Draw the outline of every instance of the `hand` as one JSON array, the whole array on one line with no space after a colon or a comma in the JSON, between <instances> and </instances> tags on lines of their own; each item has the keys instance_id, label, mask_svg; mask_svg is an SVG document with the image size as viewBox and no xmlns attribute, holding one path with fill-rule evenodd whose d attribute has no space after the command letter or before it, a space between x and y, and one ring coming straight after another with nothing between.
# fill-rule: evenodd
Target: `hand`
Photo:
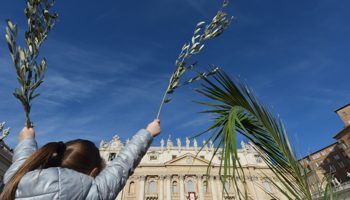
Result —
<instances>
[{"instance_id":1,"label":"hand","mask_svg":"<svg viewBox=\"0 0 350 200\"><path fill-rule=\"evenodd\" d=\"M35 136L35 132L34 128L30 128L24 127L21 131L19 135L19 140L22 141L22 140L27 138L29 139L33 139Z\"/></svg>"},{"instance_id":2,"label":"hand","mask_svg":"<svg viewBox=\"0 0 350 200\"><path fill-rule=\"evenodd\" d=\"M160 128L160 121L159 119L155 119L155 120L148 124L147 128L145 129L149 132L150 132L153 137L155 137L155 136L159 135L160 131L161 131Z\"/></svg>"}]
</instances>

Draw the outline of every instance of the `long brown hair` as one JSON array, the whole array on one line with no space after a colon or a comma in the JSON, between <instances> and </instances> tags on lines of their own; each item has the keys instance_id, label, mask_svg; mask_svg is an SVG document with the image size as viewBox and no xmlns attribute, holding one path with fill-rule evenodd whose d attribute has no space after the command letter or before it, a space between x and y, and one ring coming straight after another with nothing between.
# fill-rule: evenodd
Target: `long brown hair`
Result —
<instances>
[{"instance_id":1,"label":"long brown hair","mask_svg":"<svg viewBox=\"0 0 350 200\"><path fill-rule=\"evenodd\" d=\"M30 156L18 170L14 176L10 180L6 185L3 192L0 197L1 200L13 200L15 197L16 190L19 183L22 178L27 172L32 171L38 169L45 169L51 167L62 167L72 169L85 174L89 174L96 167L98 173L102 170L104 166L104 162L99 153L98 149L93 142L87 140L77 139L66 143L60 142L52 142L45 145Z\"/></svg>"}]
</instances>

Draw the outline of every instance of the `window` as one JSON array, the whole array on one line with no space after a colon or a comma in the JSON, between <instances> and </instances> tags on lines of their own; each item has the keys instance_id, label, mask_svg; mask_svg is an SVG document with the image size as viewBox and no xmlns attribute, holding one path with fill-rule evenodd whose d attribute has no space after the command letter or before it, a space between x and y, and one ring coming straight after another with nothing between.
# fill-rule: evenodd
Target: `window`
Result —
<instances>
[{"instance_id":1,"label":"window","mask_svg":"<svg viewBox=\"0 0 350 200\"><path fill-rule=\"evenodd\" d=\"M208 182L207 181L203 181L203 191L204 193L208 193Z\"/></svg>"},{"instance_id":2,"label":"window","mask_svg":"<svg viewBox=\"0 0 350 200\"><path fill-rule=\"evenodd\" d=\"M338 161L340 162L338 163L341 168L344 168L345 166L343 162L342 161Z\"/></svg>"},{"instance_id":3,"label":"window","mask_svg":"<svg viewBox=\"0 0 350 200\"><path fill-rule=\"evenodd\" d=\"M150 160L157 160L157 155L150 155Z\"/></svg>"},{"instance_id":4,"label":"window","mask_svg":"<svg viewBox=\"0 0 350 200\"><path fill-rule=\"evenodd\" d=\"M313 159L317 159L320 158L320 154L318 153L314 154L312 157Z\"/></svg>"},{"instance_id":5,"label":"window","mask_svg":"<svg viewBox=\"0 0 350 200\"><path fill-rule=\"evenodd\" d=\"M177 181L173 181L172 186L172 191L171 189L172 193L177 193Z\"/></svg>"},{"instance_id":6,"label":"window","mask_svg":"<svg viewBox=\"0 0 350 200\"><path fill-rule=\"evenodd\" d=\"M269 182L265 181L264 180L263 185L265 192L270 193L272 193L272 189Z\"/></svg>"},{"instance_id":7,"label":"window","mask_svg":"<svg viewBox=\"0 0 350 200\"><path fill-rule=\"evenodd\" d=\"M340 144L342 149L343 148L345 151L348 147L348 145L342 141Z\"/></svg>"},{"instance_id":8,"label":"window","mask_svg":"<svg viewBox=\"0 0 350 200\"><path fill-rule=\"evenodd\" d=\"M112 161L116 156L116 153L110 153L108 159L108 161Z\"/></svg>"},{"instance_id":9,"label":"window","mask_svg":"<svg viewBox=\"0 0 350 200\"><path fill-rule=\"evenodd\" d=\"M334 166L335 165L330 165L330 173L332 173L336 172L336 170Z\"/></svg>"},{"instance_id":10,"label":"window","mask_svg":"<svg viewBox=\"0 0 350 200\"><path fill-rule=\"evenodd\" d=\"M189 180L187 184L187 191L190 192L195 192L194 189L194 185L192 180Z\"/></svg>"},{"instance_id":11,"label":"window","mask_svg":"<svg viewBox=\"0 0 350 200\"><path fill-rule=\"evenodd\" d=\"M149 193L155 193L155 183L153 180L149 182Z\"/></svg>"},{"instance_id":12,"label":"window","mask_svg":"<svg viewBox=\"0 0 350 200\"><path fill-rule=\"evenodd\" d=\"M257 163L262 163L262 158L258 155L254 155L255 159Z\"/></svg>"},{"instance_id":13,"label":"window","mask_svg":"<svg viewBox=\"0 0 350 200\"><path fill-rule=\"evenodd\" d=\"M340 159L339 155L334 155L334 157L337 161L338 160Z\"/></svg>"},{"instance_id":14,"label":"window","mask_svg":"<svg viewBox=\"0 0 350 200\"><path fill-rule=\"evenodd\" d=\"M128 193L130 194L134 194L135 192L135 183L134 182L130 182L129 189Z\"/></svg>"}]
</instances>

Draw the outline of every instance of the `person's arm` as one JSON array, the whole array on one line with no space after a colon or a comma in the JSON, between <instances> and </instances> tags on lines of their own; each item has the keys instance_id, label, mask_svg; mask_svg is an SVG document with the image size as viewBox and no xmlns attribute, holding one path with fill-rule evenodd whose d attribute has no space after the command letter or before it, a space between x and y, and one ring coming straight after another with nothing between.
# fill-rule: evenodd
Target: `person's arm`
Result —
<instances>
[{"instance_id":1,"label":"person's arm","mask_svg":"<svg viewBox=\"0 0 350 200\"><path fill-rule=\"evenodd\" d=\"M110 162L107 166L95 179L96 184L100 199L106 200L115 199L118 194L123 188L128 178L133 172L147 151L153 141L153 137L157 136L160 132L160 127L159 120L155 120L148 125L147 129L141 129L123 149L114 160Z\"/></svg>"},{"instance_id":2,"label":"person's arm","mask_svg":"<svg viewBox=\"0 0 350 200\"><path fill-rule=\"evenodd\" d=\"M35 132L33 128L23 128L19 135L19 142L14 151L13 157L12 159L12 163L8 170L6 172L4 176L4 183L6 184L12 177L22 165L26 160L29 157L37 150L37 144L35 140Z\"/></svg>"}]
</instances>

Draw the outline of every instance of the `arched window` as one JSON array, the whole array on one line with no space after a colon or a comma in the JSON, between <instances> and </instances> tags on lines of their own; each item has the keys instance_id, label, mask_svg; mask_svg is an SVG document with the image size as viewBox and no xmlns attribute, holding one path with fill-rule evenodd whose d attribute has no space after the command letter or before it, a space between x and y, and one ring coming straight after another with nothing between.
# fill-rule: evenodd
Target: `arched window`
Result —
<instances>
[{"instance_id":1,"label":"arched window","mask_svg":"<svg viewBox=\"0 0 350 200\"><path fill-rule=\"evenodd\" d=\"M134 182L130 182L129 187L128 193L130 194L134 194L135 192L135 183Z\"/></svg>"},{"instance_id":2,"label":"arched window","mask_svg":"<svg viewBox=\"0 0 350 200\"><path fill-rule=\"evenodd\" d=\"M189 180L187 184L187 191L190 192L195 192L194 189L194 185L192 180Z\"/></svg>"},{"instance_id":3,"label":"arched window","mask_svg":"<svg viewBox=\"0 0 350 200\"><path fill-rule=\"evenodd\" d=\"M155 193L155 183L153 180L149 182L149 193Z\"/></svg>"},{"instance_id":4,"label":"arched window","mask_svg":"<svg viewBox=\"0 0 350 200\"><path fill-rule=\"evenodd\" d=\"M208 193L208 182L207 181L203 181L203 191L204 193Z\"/></svg>"},{"instance_id":5,"label":"arched window","mask_svg":"<svg viewBox=\"0 0 350 200\"><path fill-rule=\"evenodd\" d=\"M263 184L263 185L265 192L272 193L272 189L269 182L268 181L264 181Z\"/></svg>"},{"instance_id":6,"label":"arched window","mask_svg":"<svg viewBox=\"0 0 350 200\"><path fill-rule=\"evenodd\" d=\"M178 191L177 186L177 181L173 181L172 184L172 191L171 189L172 193L177 193L178 192L177 189Z\"/></svg>"}]
</instances>

